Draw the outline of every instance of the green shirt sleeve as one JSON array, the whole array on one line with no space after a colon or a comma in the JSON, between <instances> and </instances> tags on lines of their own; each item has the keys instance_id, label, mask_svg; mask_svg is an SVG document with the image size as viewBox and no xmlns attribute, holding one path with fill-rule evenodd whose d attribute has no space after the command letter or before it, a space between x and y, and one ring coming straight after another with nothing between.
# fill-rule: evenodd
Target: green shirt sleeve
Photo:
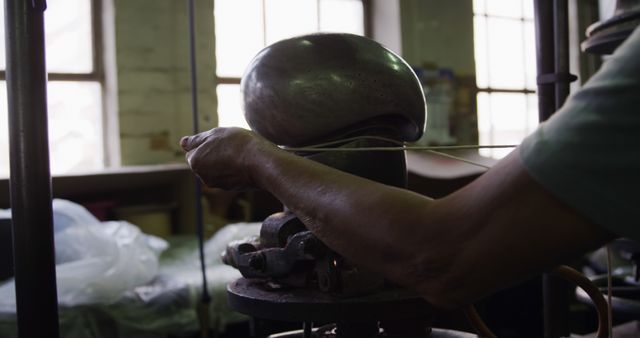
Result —
<instances>
[{"instance_id":1,"label":"green shirt sleeve","mask_svg":"<svg viewBox=\"0 0 640 338\"><path fill-rule=\"evenodd\" d=\"M620 236L640 240L640 28L636 28L634 32L615 52L581 90L570 96L565 104L557 113L523 141L519 149L524 166L532 177L551 193L597 224Z\"/></svg>"}]
</instances>

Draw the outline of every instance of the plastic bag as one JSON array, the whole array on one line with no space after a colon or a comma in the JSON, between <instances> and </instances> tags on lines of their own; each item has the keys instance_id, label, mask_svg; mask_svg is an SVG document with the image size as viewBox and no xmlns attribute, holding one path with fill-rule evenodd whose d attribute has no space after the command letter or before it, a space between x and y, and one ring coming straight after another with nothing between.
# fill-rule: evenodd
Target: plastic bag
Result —
<instances>
[{"instance_id":1,"label":"plastic bag","mask_svg":"<svg viewBox=\"0 0 640 338\"><path fill-rule=\"evenodd\" d=\"M108 304L115 302L125 291L147 283L155 277L158 271L159 254L169 246L163 239L143 234L135 225L122 221L100 222L81 206L68 201L53 200L58 301L61 306L70 306L101 303ZM0 286L0 312L15 312L15 284L12 280Z\"/></svg>"}]
</instances>

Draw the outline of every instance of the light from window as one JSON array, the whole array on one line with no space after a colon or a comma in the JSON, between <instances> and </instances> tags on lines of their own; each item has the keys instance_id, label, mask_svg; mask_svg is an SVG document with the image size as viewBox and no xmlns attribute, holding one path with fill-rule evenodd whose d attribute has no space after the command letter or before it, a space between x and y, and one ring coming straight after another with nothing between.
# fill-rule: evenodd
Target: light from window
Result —
<instances>
[{"instance_id":1,"label":"light from window","mask_svg":"<svg viewBox=\"0 0 640 338\"><path fill-rule=\"evenodd\" d=\"M47 86L48 98L48 117L51 173L55 175L100 169L104 167L104 147L102 127L102 91L99 77L94 73L93 56L93 41L91 0L66 0L49 2L45 15L45 32L47 69L50 74L55 72L57 81L50 81ZM3 79L0 83L0 177L9 177L8 115L6 83ZM6 65L4 35L4 1L0 1L0 70L4 72ZM86 75L86 80L72 79L77 74Z\"/></svg>"},{"instance_id":2,"label":"light from window","mask_svg":"<svg viewBox=\"0 0 640 338\"><path fill-rule=\"evenodd\" d=\"M318 26L318 11L317 0L270 0L266 2L265 11L266 44L268 45L287 38L319 31Z\"/></svg>"},{"instance_id":3,"label":"light from window","mask_svg":"<svg viewBox=\"0 0 640 338\"><path fill-rule=\"evenodd\" d=\"M103 135L101 107L102 95L100 83L93 82L50 81L48 85L49 134L51 159L51 169L53 173L67 173L99 168L103 167L103 156L102 143Z\"/></svg>"},{"instance_id":4,"label":"light from window","mask_svg":"<svg viewBox=\"0 0 640 338\"><path fill-rule=\"evenodd\" d=\"M93 69L93 59L91 13L91 0L66 0L64 1L48 2L48 7L45 12L46 52L47 71L51 73L90 73Z\"/></svg>"},{"instance_id":5,"label":"light from window","mask_svg":"<svg viewBox=\"0 0 640 338\"><path fill-rule=\"evenodd\" d=\"M517 144L537 127L537 101L534 93L536 88L535 41L535 33L533 21L533 0L474 0L474 42L475 48L476 82L479 92L477 98L479 135L481 144ZM511 150L497 149L481 149L483 155L499 158L507 154Z\"/></svg>"},{"instance_id":6,"label":"light from window","mask_svg":"<svg viewBox=\"0 0 640 338\"><path fill-rule=\"evenodd\" d=\"M477 96L478 112L479 143L485 145L516 144L520 143L524 137L533 131L538 124L537 105L537 96L533 94L497 92L488 93L486 92L479 92ZM484 151L491 150L480 154L491 157L500 158L506 156L512 149L507 148L503 149L481 149Z\"/></svg>"},{"instance_id":7,"label":"light from window","mask_svg":"<svg viewBox=\"0 0 640 338\"><path fill-rule=\"evenodd\" d=\"M218 126L237 126L248 128L242 112L239 81L246 67L254 56L264 47L280 40L300 35L319 32L340 32L364 35L364 9L362 0L215 0L216 60L216 75L230 84L220 84L217 89L218 101Z\"/></svg>"},{"instance_id":8,"label":"light from window","mask_svg":"<svg viewBox=\"0 0 640 338\"><path fill-rule=\"evenodd\" d=\"M241 77L245 68L253 57L264 47L264 32L262 0L246 0L242 1L232 0L218 0L214 2L215 10L215 35L217 75L221 77Z\"/></svg>"},{"instance_id":9,"label":"light from window","mask_svg":"<svg viewBox=\"0 0 640 338\"><path fill-rule=\"evenodd\" d=\"M91 11L91 0L66 0L62 1L49 2L45 12L46 52L47 71L53 73L89 73L93 70L92 60L93 50L92 46ZM0 69L4 70L6 66L6 55L4 39L5 28L4 23L4 0L0 0L1 4L0 9L0 41Z\"/></svg>"},{"instance_id":10,"label":"light from window","mask_svg":"<svg viewBox=\"0 0 640 338\"><path fill-rule=\"evenodd\" d=\"M320 11L319 15L320 21L320 31L333 32L348 32L359 35L364 35L364 11L362 1L327 0L325 0L320 2Z\"/></svg>"},{"instance_id":11,"label":"light from window","mask_svg":"<svg viewBox=\"0 0 640 338\"><path fill-rule=\"evenodd\" d=\"M218 124L221 126L235 126L250 129L244 117L244 113L242 109L242 106L240 90L240 85L236 84L221 84L217 86L217 96L225 99L219 99L218 106L218 111L222 111L226 114L219 114Z\"/></svg>"}]
</instances>

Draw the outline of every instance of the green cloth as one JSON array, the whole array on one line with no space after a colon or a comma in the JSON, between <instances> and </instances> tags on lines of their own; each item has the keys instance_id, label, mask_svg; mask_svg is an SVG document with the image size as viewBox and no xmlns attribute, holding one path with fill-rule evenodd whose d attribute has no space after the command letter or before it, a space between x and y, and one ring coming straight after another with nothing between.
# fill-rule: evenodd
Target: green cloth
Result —
<instances>
[{"instance_id":1,"label":"green cloth","mask_svg":"<svg viewBox=\"0 0 640 338\"><path fill-rule=\"evenodd\" d=\"M620 236L640 240L640 28L636 28L632 35L623 43L581 90L572 95L557 113L523 141L519 149L523 163L529 174L547 190L595 223Z\"/></svg>"}]
</instances>

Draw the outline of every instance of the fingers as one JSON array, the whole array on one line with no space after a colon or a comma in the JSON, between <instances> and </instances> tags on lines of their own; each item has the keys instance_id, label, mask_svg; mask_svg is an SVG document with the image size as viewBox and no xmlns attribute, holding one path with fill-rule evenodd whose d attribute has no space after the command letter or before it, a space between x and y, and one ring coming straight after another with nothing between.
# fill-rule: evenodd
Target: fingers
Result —
<instances>
[{"instance_id":1,"label":"fingers","mask_svg":"<svg viewBox=\"0 0 640 338\"><path fill-rule=\"evenodd\" d=\"M191 136L184 136L180 141L180 145L184 151L188 152L196 148L202 144L210 135L211 134L211 130L209 131L204 132Z\"/></svg>"},{"instance_id":2,"label":"fingers","mask_svg":"<svg viewBox=\"0 0 640 338\"><path fill-rule=\"evenodd\" d=\"M180 143L181 148L185 151L189 151L190 150L189 143L190 136L185 136L181 138Z\"/></svg>"}]
</instances>

